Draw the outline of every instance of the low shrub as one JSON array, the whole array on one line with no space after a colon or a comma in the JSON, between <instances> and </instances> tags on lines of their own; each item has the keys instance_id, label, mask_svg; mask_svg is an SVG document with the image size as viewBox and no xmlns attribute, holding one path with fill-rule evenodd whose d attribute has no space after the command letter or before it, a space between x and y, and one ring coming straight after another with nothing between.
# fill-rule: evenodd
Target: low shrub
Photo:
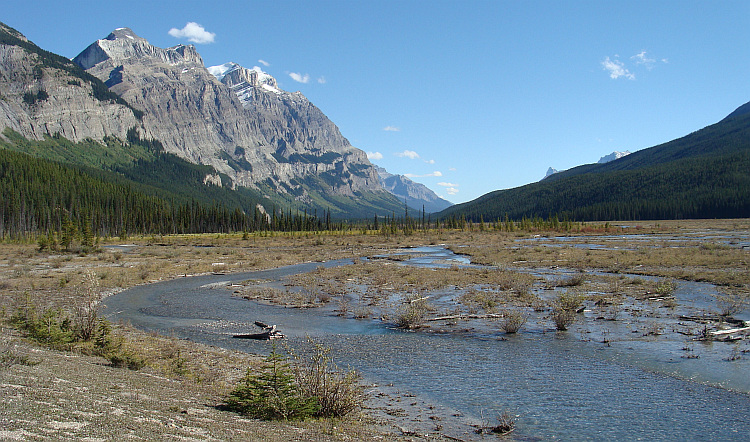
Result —
<instances>
[{"instance_id":1,"label":"low shrub","mask_svg":"<svg viewBox=\"0 0 750 442\"><path fill-rule=\"evenodd\" d=\"M505 333L510 334L517 333L520 329L526 322L528 317L525 313L519 310L502 310L502 318L500 321L500 327Z\"/></svg>"},{"instance_id":2,"label":"low shrub","mask_svg":"<svg viewBox=\"0 0 750 442\"><path fill-rule=\"evenodd\" d=\"M303 395L307 397L316 398L318 407L316 416L330 418L344 417L361 406L365 399L363 389L359 382L361 377L354 370L344 371L337 366L330 355L331 349L308 339L308 343L312 348L312 352L307 358L290 351L293 356L292 370L294 374L295 380Z\"/></svg>"},{"instance_id":3,"label":"low shrub","mask_svg":"<svg viewBox=\"0 0 750 442\"><path fill-rule=\"evenodd\" d=\"M552 304L552 319L555 324L557 330L564 331L575 321L577 312L581 308L583 301L583 296L575 292L567 291L559 294Z\"/></svg>"}]
</instances>

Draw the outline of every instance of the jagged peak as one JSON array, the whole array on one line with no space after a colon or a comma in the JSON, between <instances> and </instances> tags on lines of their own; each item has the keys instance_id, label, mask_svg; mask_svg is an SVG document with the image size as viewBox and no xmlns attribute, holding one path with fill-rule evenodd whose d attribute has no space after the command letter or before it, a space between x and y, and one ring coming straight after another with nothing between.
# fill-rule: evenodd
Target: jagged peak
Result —
<instances>
[{"instance_id":1,"label":"jagged peak","mask_svg":"<svg viewBox=\"0 0 750 442\"><path fill-rule=\"evenodd\" d=\"M123 28L118 28L111 32L105 39L110 41L120 39L140 40L147 41L134 33L131 29L126 27L121 27Z\"/></svg>"},{"instance_id":2,"label":"jagged peak","mask_svg":"<svg viewBox=\"0 0 750 442\"><path fill-rule=\"evenodd\" d=\"M159 48L150 44L146 39L140 37L129 28L122 27L116 29L105 38L94 42L72 60L83 68L88 69L108 59L119 61L134 58L154 59L172 65L183 63L197 63L203 66L203 61L193 45L179 45L165 49Z\"/></svg>"},{"instance_id":3,"label":"jagged peak","mask_svg":"<svg viewBox=\"0 0 750 442\"><path fill-rule=\"evenodd\" d=\"M221 65L214 66L207 68L211 74L215 76L219 81L230 87L237 88L244 86L260 87L262 90L279 94L284 93L278 86L276 79L272 76L264 71L259 67L255 65L252 69L248 69L234 62L228 62Z\"/></svg>"}]
</instances>

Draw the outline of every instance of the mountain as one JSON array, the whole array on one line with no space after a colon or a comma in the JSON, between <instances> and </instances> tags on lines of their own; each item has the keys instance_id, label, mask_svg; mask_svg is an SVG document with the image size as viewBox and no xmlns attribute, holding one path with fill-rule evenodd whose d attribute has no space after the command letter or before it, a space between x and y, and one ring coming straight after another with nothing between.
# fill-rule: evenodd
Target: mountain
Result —
<instances>
[{"instance_id":1,"label":"mountain","mask_svg":"<svg viewBox=\"0 0 750 442\"><path fill-rule=\"evenodd\" d=\"M8 127L27 138L40 140L45 136L58 135L76 142L89 138L102 141L107 135L125 139L128 129L139 125L143 113L132 108L97 79L63 57L43 50L27 40L22 34L0 22L0 131Z\"/></svg>"},{"instance_id":2,"label":"mountain","mask_svg":"<svg viewBox=\"0 0 750 442\"><path fill-rule=\"evenodd\" d=\"M549 167L546 173L544 178L546 178L554 174L559 172L560 171L551 167Z\"/></svg>"},{"instance_id":3,"label":"mountain","mask_svg":"<svg viewBox=\"0 0 750 442\"><path fill-rule=\"evenodd\" d=\"M469 219L497 220L507 216L512 219L555 216L577 220L620 220L706 218L744 218L750 216L750 142L750 103L742 106L719 122L678 139L656 146L638 151L610 162L584 165L556 173L539 182L511 189L494 191L469 202L450 207L438 215L443 218L464 216Z\"/></svg>"},{"instance_id":4,"label":"mountain","mask_svg":"<svg viewBox=\"0 0 750 442\"><path fill-rule=\"evenodd\" d=\"M279 89L273 78L257 69L249 70L232 63L208 69L193 46L180 45L165 49L156 47L127 28L119 28L103 39L96 41L72 60L84 69L105 82L111 90L144 112L141 128L143 137L159 140L166 150L194 163L209 165L230 178L232 186L242 186L281 196L276 202L310 209L331 207L336 215L371 215L376 211L393 210L396 200L382 189L377 173L364 152L353 147L328 118L299 92L290 93Z\"/></svg>"},{"instance_id":5,"label":"mountain","mask_svg":"<svg viewBox=\"0 0 750 442\"><path fill-rule=\"evenodd\" d=\"M442 199L431 190L421 183L417 183L405 176L392 174L380 167L375 167L378 173L383 187L401 201L406 203L410 207L420 210L423 208L428 213L432 213L441 211L452 205L449 201Z\"/></svg>"},{"instance_id":6,"label":"mountain","mask_svg":"<svg viewBox=\"0 0 750 442\"><path fill-rule=\"evenodd\" d=\"M289 93L279 89L271 76L228 63L219 78L205 67L200 56L191 44L164 49L156 47L127 28L120 28L92 44L71 61L40 49L12 28L2 24L0 28L0 72L4 81L0 85L0 131L7 128L29 140L41 140L53 136L75 143L91 140L99 142L103 151L110 139L125 141L132 135L139 140L153 140L164 150L192 163L211 166L215 170L204 177L204 182L240 190L247 189L246 194L260 197L266 207L329 211L339 217L369 217L373 214L401 210L403 204L383 189L376 171L363 152L351 146L331 121L299 92ZM99 153L85 159L67 150L64 161L88 165L106 155L108 165L134 160L131 154L120 152ZM61 153L48 149L33 154L59 161Z\"/></svg>"},{"instance_id":7,"label":"mountain","mask_svg":"<svg viewBox=\"0 0 750 442\"><path fill-rule=\"evenodd\" d=\"M602 157L599 159L597 163L602 164L615 160L619 159L630 154L632 152L628 151L621 152L619 151L615 151L610 154Z\"/></svg>"}]
</instances>

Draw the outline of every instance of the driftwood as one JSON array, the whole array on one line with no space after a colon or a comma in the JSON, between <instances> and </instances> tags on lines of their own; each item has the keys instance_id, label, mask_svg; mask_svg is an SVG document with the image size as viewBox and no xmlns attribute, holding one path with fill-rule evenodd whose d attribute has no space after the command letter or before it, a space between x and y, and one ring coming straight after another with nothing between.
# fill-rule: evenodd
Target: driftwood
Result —
<instances>
[{"instance_id":1,"label":"driftwood","mask_svg":"<svg viewBox=\"0 0 750 442\"><path fill-rule=\"evenodd\" d=\"M243 339L268 340L284 338L285 336L276 330L276 325L268 325L259 321L255 321L255 325L265 330L259 333L239 334L233 335L234 338Z\"/></svg>"},{"instance_id":2,"label":"driftwood","mask_svg":"<svg viewBox=\"0 0 750 442\"><path fill-rule=\"evenodd\" d=\"M480 315L476 314L464 315L459 314L457 315L451 315L425 319L428 321L440 321L444 320L465 319L489 319L493 318L495 319L504 317L502 314L486 314Z\"/></svg>"},{"instance_id":3,"label":"driftwood","mask_svg":"<svg viewBox=\"0 0 750 442\"><path fill-rule=\"evenodd\" d=\"M680 320L684 320L701 323L714 322L719 323L723 322L740 326L744 326L745 324L744 320L734 318L729 316L710 315L694 316L682 315L678 317Z\"/></svg>"},{"instance_id":4,"label":"driftwood","mask_svg":"<svg viewBox=\"0 0 750 442\"><path fill-rule=\"evenodd\" d=\"M744 327L738 328L724 330L714 331L710 332L711 336L716 340L723 341L731 341L742 340L750 334L750 327Z\"/></svg>"}]
</instances>

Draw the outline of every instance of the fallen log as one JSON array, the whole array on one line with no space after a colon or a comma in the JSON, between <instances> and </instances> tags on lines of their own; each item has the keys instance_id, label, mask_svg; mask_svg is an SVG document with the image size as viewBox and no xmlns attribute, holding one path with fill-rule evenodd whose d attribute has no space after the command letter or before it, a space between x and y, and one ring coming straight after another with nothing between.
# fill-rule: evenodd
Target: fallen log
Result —
<instances>
[{"instance_id":1,"label":"fallen log","mask_svg":"<svg viewBox=\"0 0 750 442\"><path fill-rule=\"evenodd\" d=\"M254 324L264 329L264 331L258 333L240 334L234 334L232 338L245 339L266 340L279 339L286 337L276 330L276 325L269 326L257 320Z\"/></svg>"},{"instance_id":2,"label":"fallen log","mask_svg":"<svg viewBox=\"0 0 750 442\"><path fill-rule=\"evenodd\" d=\"M738 328L724 330L712 331L710 333L715 340L726 341L732 341L741 340L745 338L750 332L750 327L744 327Z\"/></svg>"},{"instance_id":3,"label":"fallen log","mask_svg":"<svg viewBox=\"0 0 750 442\"><path fill-rule=\"evenodd\" d=\"M488 319L492 318L495 319L504 317L502 314L486 314L480 315L476 314L464 315L459 314L457 315L451 315L425 319L428 321L440 321L444 320L465 319Z\"/></svg>"}]
</instances>

